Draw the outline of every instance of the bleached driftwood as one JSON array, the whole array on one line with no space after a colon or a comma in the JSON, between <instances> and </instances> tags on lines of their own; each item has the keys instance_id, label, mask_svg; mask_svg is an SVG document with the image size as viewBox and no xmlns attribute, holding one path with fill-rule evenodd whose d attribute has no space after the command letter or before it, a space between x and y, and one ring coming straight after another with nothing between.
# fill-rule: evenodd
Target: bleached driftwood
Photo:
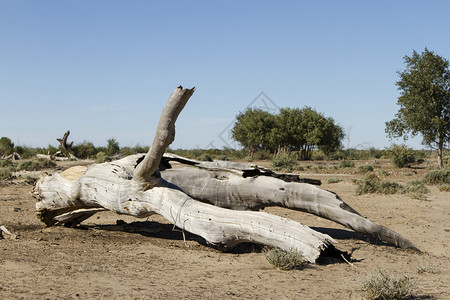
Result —
<instances>
[{"instance_id":1,"label":"bleached driftwood","mask_svg":"<svg viewBox=\"0 0 450 300\"><path fill-rule=\"evenodd\" d=\"M414 244L389 228L374 223L361 215L347 204L335 193L319 188L320 181L289 174L280 174L266 168L252 164L224 161L218 161L208 162L189 159L169 153L165 153L160 168L162 177L180 188L187 194L194 199L221 207L236 210L250 210L255 211L272 206L278 206L310 213L335 222L355 231L395 246L403 248L416 248ZM120 160L121 164L130 171L143 154L137 154Z\"/></svg>"},{"instance_id":2,"label":"bleached driftwood","mask_svg":"<svg viewBox=\"0 0 450 300\"><path fill-rule=\"evenodd\" d=\"M36 205L39 217L48 225L60 224L74 225L99 211L106 209L121 214L126 214L138 217L146 217L155 213L162 215L170 222L182 229L201 236L208 242L229 248L239 243L248 241L277 247L287 250L292 249L301 250L308 261L314 262L326 251L340 252L331 243L335 241L330 237L294 221L262 212L252 211L268 205L278 205L282 202L285 206L315 213L325 217L327 213L336 214L329 219L336 219L352 228L361 231L367 230L367 224L360 229L358 225L362 218L347 206L335 195L305 183L300 183L295 176L276 174L267 169L255 168L248 170L248 166L230 162L220 162L202 163L194 161L186 162L197 167L188 170L178 169L173 172L168 168L168 158L161 159L166 148L173 140L175 132L174 122L194 90L178 87L170 97L162 113L151 148L145 156L132 156L116 161L84 167L74 167L54 176L44 176L37 183L33 193L39 201ZM353 222L343 220L347 216L360 219ZM348 211L353 214L340 216L341 211L335 207L340 207L343 212ZM330 210L322 210L322 205L330 205ZM161 178L158 166L165 169ZM398 246L408 246L398 241ZM172 156L172 160L183 159Z\"/></svg>"}]
</instances>

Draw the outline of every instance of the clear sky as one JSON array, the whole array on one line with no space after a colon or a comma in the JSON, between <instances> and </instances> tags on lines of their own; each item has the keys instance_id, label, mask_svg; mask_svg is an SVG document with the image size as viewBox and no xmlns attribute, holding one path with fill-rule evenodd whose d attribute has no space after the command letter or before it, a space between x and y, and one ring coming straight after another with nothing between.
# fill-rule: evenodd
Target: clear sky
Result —
<instances>
[{"instance_id":1,"label":"clear sky","mask_svg":"<svg viewBox=\"0 0 450 300\"><path fill-rule=\"evenodd\" d=\"M98 146L105 145L107 139L114 138L123 146L150 145L160 113L168 97L177 86L196 87L196 91L178 119L176 138L172 148L192 148L221 147L229 141L227 129L238 113L250 105L269 108L309 106L326 115L334 118L346 131L345 147L384 148L391 144L384 131L386 122L393 118L398 109L396 103L399 93L395 85L398 77L396 72L404 68L403 57L427 48L446 58L450 59L450 1L141 1L120 1L0 0L0 136L10 137L16 145L35 146L55 145L66 130L72 130L69 140L79 143L86 139ZM406 142L410 147L421 148L420 139Z\"/></svg>"}]
</instances>

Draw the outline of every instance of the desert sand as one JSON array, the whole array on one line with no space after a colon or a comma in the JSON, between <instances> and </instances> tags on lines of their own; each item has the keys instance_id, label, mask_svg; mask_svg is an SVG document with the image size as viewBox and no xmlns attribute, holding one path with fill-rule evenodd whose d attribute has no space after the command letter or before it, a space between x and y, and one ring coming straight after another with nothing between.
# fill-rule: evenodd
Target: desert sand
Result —
<instances>
[{"instance_id":1,"label":"desert sand","mask_svg":"<svg viewBox=\"0 0 450 300\"><path fill-rule=\"evenodd\" d=\"M332 261L322 265L312 265L302 270L283 271L275 268L269 263L258 245L242 245L230 253L224 253L206 245L200 237L188 234L184 242L182 233L158 215L142 220L107 212L97 214L83 222L79 228L45 227L35 215L35 200L31 194L33 186L22 179L0 183L0 223L18 237L12 237L4 233L4 239L0 239L0 299L278 299L361 299L363 295L362 282L367 278L377 274L379 269L395 275L408 275L415 280L414 294L420 299L450 299L450 193L440 191L432 185L426 200L413 199L407 195L384 195L372 194L357 196L352 179L362 177L356 170L311 168L300 173L305 177L321 179L323 188L336 192L343 200L363 215L375 222L393 229L414 243L422 252L400 249L369 239L332 222L304 213L278 208L267 208L265 211L301 222L331 236L339 242L334 246L342 250L354 252L351 263ZM428 170L390 169L389 181L404 182L421 178ZM340 177L342 182L332 184L326 183L329 177ZM59 171L68 167L67 163L59 163Z\"/></svg>"}]
</instances>

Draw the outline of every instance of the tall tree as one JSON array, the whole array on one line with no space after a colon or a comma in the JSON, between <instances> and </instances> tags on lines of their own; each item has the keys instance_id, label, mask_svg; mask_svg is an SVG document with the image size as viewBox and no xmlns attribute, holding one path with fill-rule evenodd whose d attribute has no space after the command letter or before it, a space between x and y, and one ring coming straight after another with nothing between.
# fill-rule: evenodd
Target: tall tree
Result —
<instances>
[{"instance_id":1,"label":"tall tree","mask_svg":"<svg viewBox=\"0 0 450 300\"><path fill-rule=\"evenodd\" d=\"M342 141L345 136L343 128L335 123L335 120L330 117L325 119L325 122L323 122L323 126L321 129L321 140L318 146L319 149L323 151L327 159L329 159L330 154L334 152L339 149L342 145Z\"/></svg>"},{"instance_id":2,"label":"tall tree","mask_svg":"<svg viewBox=\"0 0 450 300\"><path fill-rule=\"evenodd\" d=\"M14 143L7 137L1 137L0 140L0 156L6 156L12 153L14 149Z\"/></svg>"},{"instance_id":3,"label":"tall tree","mask_svg":"<svg viewBox=\"0 0 450 300\"><path fill-rule=\"evenodd\" d=\"M422 144L438 150L438 162L440 167L444 167L442 157L444 147L450 143L450 94L449 61L426 48L424 52L419 54L414 50L412 56L404 56L404 62L406 65L406 69L398 73L400 78L396 84L401 92L397 104L401 106L394 119L386 123L386 132L389 137L399 138L403 136L405 141L410 133L413 137L420 133L423 137Z\"/></svg>"}]
</instances>

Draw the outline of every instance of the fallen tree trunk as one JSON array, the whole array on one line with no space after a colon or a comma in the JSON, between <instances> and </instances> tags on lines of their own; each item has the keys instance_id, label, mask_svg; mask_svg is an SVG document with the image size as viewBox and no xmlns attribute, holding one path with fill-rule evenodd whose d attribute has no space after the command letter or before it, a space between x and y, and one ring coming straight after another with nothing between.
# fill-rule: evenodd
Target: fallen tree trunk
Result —
<instances>
[{"instance_id":1,"label":"fallen tree trunk","mask_svg":"<svg viewBox=\"0 0 450 300\"><path fill-rule=\"evenodd\" d=\"M395 246L403 248L416 248L414 244L389 228L376 224L361 215L347 204L335 193L316 187L321 184L319 180L302 178L297 175L283 174L276 173L269 169L257 165L225 161L206 162L189 159L168 153L164 154L160 168L162 177L183 190L187 194L194 199L221 207L236 210L248 210L257 211L266 207L277 206L310 213L335 222L355 231ZM120 160L121 164L130 171L143 154L137 154ZM172 167L171 162L175 162Z\"/></svg>"},{"instance_id":2,"label":"fallen tree trunk","mask_svg":"<svg viewBox=\"0 0 450 300\"><path fill-rule=\"evenodd\" d=\"M204 163L168 155L162 159L164 151L173 140L175 133L175 120L195 90L178 87L170 97L162 113L152 145L147 154L128 157L120 160L101 164L94 164L88 167L73 167L59 174L42 177L35 186L34 194L38 201L36 206L40 219L47 225L63 224L72 226L77 224L99 211L108 210L137 217L146 217L155 213L163 216L170 222L180 228L203 237L208 242L230 248L241 242L253 242L276 247L287 250L294 249L303 252L305 259L313 263L326 252L342 253L331 244L334 240L327 235L317 232L306 226L294 221L262 212L252 211L266 206L282 204L287 207L307 211L325 217L330 214L329 218L361 232L368 231L374 235L379 234L383 238L390 234L381 234L379 228L371 229L360 215L344 204L336 195L317 188L309 183L319 184L313 180L308 183L295 175L277 174L267 169L229 162L218 162ZM196 168L170 170L169 160L180 160ZM403 247L409 245L396 235L390 242ZM345 221L345 217L351 217L356 221ZM163 170L163 179L157 166ZM320 207L329 205L329 210Z\"/></svg>"}]
</instances>

